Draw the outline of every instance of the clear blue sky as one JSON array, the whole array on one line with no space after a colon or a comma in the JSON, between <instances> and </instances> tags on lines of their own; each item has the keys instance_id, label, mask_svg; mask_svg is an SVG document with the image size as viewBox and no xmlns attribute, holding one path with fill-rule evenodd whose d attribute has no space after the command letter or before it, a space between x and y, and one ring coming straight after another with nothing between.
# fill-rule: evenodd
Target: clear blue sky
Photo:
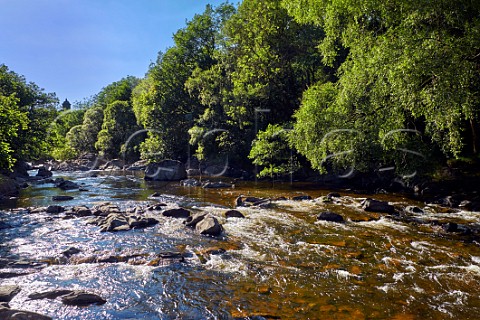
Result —
<instances>
[{"instance_id":1,"label":"clear blue sky","mask_svg":"<svg viewBox=\"0 0 480 320\"><path fill-rule=\"evenodd\" d=\"M218 5L226 1L219 0L37 0L0 0L0 63L8 66L10 70L26 77L27 81L33 81L47 92L55 92L61 103L66 97L71 102L78 101L97 93L105 86L128 75L144 77L150 63L156 61L157 53L173 45L172 35L197 13L202 13L207 4Z\"/></svg>"}]
</instances>

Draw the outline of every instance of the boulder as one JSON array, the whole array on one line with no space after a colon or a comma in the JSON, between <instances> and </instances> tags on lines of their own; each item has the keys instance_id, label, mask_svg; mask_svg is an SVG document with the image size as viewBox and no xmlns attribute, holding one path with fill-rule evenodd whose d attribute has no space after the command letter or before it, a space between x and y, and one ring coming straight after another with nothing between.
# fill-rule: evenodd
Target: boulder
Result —
<instances>
[{"instance_id":1,"label":"boulder","mask_svg":"<svg viewBox=\"0 0 480 320\"><path fill-rule=\"evenodd\" d=\"M184 179L187 177L186 170L184 164L179 161L173 160L164 160L157 163L152 163L147 166L145 170L145 180L166 181L176 181Z\"/></svg>"},{"instance_id":2,"label":"boulder","mask_svg":"<svg viewBox=\"0 0 480 320\"><path fill-rule=\"evenodd\" d=\"M215 217L209 216L207 216L195 225L197 226L195 227L196 231L203 235L210 236L218 236L223 232L223 228L222 226Z\"/></svg>"},{"instance_id":3,"label":"boulder","mask_svg":"<svg viewBox=\"0 0 480 320\"><path fill-rule=\"evenodd\" d=\"M4 308L0 310L0 319L7 320L52 320L52 318L47 316L46 316L33 312L19 310Z\"/></svg>"},{"instance_id":4,"label":"boulder","mask_svg":"<svg viewBox=\"0 0 480 320\"><path fill-rule=\"evenodd\" d=\"M84 206L78 206L71 209L73 210L73 214L78 217L84 217L93 215L92 211L88 208Z\"/></svg>"},{"instance_id":5,"label":"boulder","mask_svg":"<svg viewBox=\"0 0 480 320\"><path fill-rule=\"evenodd\" d=\"M21 291L20 287L15 285L2 285L4 286L0 286L0 302L10 302L13 298L16 295Z\"/></svg>"},{"instance_id":6,"label":"boulder","mask_svg":"<svg viewBox=\"0 0 480 320\"><path fill-rule=\"evenodd\" d=\"M406 212L412 214L423 214L425 213L424 210L416 206L407 206L405 209Z\"/></svg>"},{"instance_id":7,"label":"boulder","mask_svg":"<svg viewBox=\"0 0 480 320\"><path fill-rule=\"evenodd\" d=\"M153 218L146 218L135 216L129 216L128 219L129 224L130 228L142 229L143 228L149 227L155 225L159 223L159 221Z\"/></svg>"},{"instance_id":8,"label":"boulder","mask_svg":"<svg viewBox=\"0 0 480 320\"><path fill-rule=\"evenodd\" d=\"M236 210L229 210L224 213L224 214L226 218L245 218L245 216L240 212Z\"/></svg>"},{"instance_id":9,"label":"boulder","mask_svg":"<svg viewBox=\"0 0 480 320\"><path fill-rule=\"evenodd\" d=\"M336 192L332 192L327 194L327 198L331 198L329 199L336 198L340 197L342 196L338 193Z\"/></svg>"},{"instance_id":10,"label":"boulder","mask_svg":"<svg viewBox=\"0 0 480 320\"><path fill-rule=\"evenodd\" d=\"M32 300L47 299L53 299L73 293L75 291L64 289L58 289L56 290L49 291L38 293L33 293L29 295L28 294L28 298Z\"/></svg>"},{"instance_id":11,"label":"boulder","mask_svg":"<svg viewBox=\"0 0 480 320\"><path fill-rule=\"evenodd\" d=\"M200 176L201 174L201 170L199 169L195 169L189 168L191 169L187 169L187 174L189 177L194 176Z\"/></svg>"},{"instance_id":12,"label":"boulder","mask_svg":"<svg viewBox=\"0 0 480 320\"><path fill-rule=\"evenodd\" d=\"M113 170L111 171L118 170L123 170L124 166L124 161L120 159L114 159L110 161L109 161L100 167L100 170Z\"/></svg>"},{"instance_id":13,"label":"boulder","mask_svg":"<svg viewBox=\"0 0 480 320\"><path fill-rule=\"evenodd\" d=\"M188 218L191 214L191 212L190 211L183 208L180 208L176 209L172 209L166 210L162 212L162 215L166 217L181 218Z\"/></svg>"},{"instance_id":14,"label":"boulder","mask_svg":"<svg viewBox=\"0 0 480 320\"><path fill-rule=\"evenodd\" d=\"M72 196L63 195L59 195L57 196L52 196L52 200L55 201L67 201L72 200L75 198Z\"/></svg>"},{"instance_id":15,"label":"boulder","mask_svg":"<svg viewBox=\"0 0 480 320\"><path fill-rule=\"evenodd\" d=\"M57 214L63 212L65 210L64 207L56 205L51 205L46 208L46 212L49 213Z\"/></svg>"},{"instance_id":16,"label":"boulder","mask_svg":"<svg viewBox=\"0 0 480 320\"><path fill-rule=\"evenodd\" d=\"M187 218L184 223L188 227L195 228L198 223L204 219L207 215L206 213L195 213Z\"/></svg>"},{"instance_id":17,"label":"boulder","mask_svg":"<svg viewBox=\"0 0 480 320\"><path fill-rule=\"evenodd\" d=\"M68 305L81 306L85 306L93 304L99 305L106 304L104 303L108 302L98 295L80 291L75 291L71 293L63 296L62 297L61 299L64 304Z\"/></svg>"},{"instance_id":18,"label":"boulder","mask_svg":"<svg viewBox=\"0 0 480 320\"><path fill-rule=\"evenodd\" d=\"M458 224L456 223L450 222L452 223L447 223L442 226L443 230L446 232L457 232L459 231Z\"/></svg>"},{"instance_id":19,"label":"boulder","mask_svg":"<svg viewBox=\"0 0 480 320\"><path fill-rule=\"evenodd\" d=\"M318 215L317 219L322 221L335 222L340 223L344 222L344 218L340 215L336 213L327 211L328 212L323 212Z\"/></svg>"},{"instance_id":20,"label":"boulder","mask_svg":"<svg viewBox=\"0 0 480 320\"><path fill-rule=\"evenodd\" d=\"M72 247L68 248L69 249L63 251L62 254L68 258L72 256L73 255L80 253L81 251L80 249L73 247Z\"/></svg>"},{"instance_id":21,"label":"boulder","mask_svg":"<svg viewBox=\"0 0 480 320\"><path fill-rule=\"evenodd\" d=\"M47 178L52 177L53 173L45 167L44 166L40 166L42 167L39 167L38 172L36 176L39 177Z\"/></svg>"},{"instance_id":22,"label":"boulder","mask_svg":"<svg viewBox=\"0 0 480 320\"><path fill-rule=\"evenodd\" d=\"M112 231L123 231L130 230L130 226L126 217L120 214L112 213L107 216L107 218L102 222L101 222L99 226L101 227L101 232Z\"/></svg>"},{"instance_id":23,"label":"boulder","mask_svg":"<svg viewBox=\"0 0 480 320\"><path fill-rule=\"evenodd\" d=\"M376 200L374 199L367 199L363 201L362 202L362 208L366 211L372 212L387 213L394 213L395 211L394 206L388 204L388 202Z\"/></svg>"},{"instance_id":24,"label":"boulder","mask_svg":"<svg viewBox=\"0 0 480 320\"><path fill-rule=\"evenodd\" d=\"M312 199L311 196L307 195L303 195L301 196L296 196L292 197L292 200L297 201L310 200Z\"/></svg>"},{"instance_id":25,"label":"boulder","mask_svg":"<svg viewBox=\"0 0 480 320\"><path fill-rule=\"evenodd\" d=\"M247 207L256 206L270 202L270 199L261 198L253 197L245 197L242 195L241 194L235 201L235 205L238 206L243 206Z\"/></svg>"},{"instance_id":26,"label":"boulder","mask_svg":"<svg viewBox=\"0 0 480 320\"><path fill-rule=\"evenodd\" d=\"M56 182L56 187L57 187L63 190L70 190L79 189L79 185L74 182L66 180L62 180L57 183Z\"/></svg>"},{"instance_id":27,"label":"boulder","mask_svg":"<svg viewBox=\"0 0 480 320\"><path fill-rule=\"evenodd\" d=\"M17 183L12 179L2 175L0 175L0 196L14 196L18 195L19 191L19 187Z\"/></svg>"},{"instance_id":28,"label":"boulder","mask_svg":"<svg viewBox=\"0 0 480 320\"><path fill-rule=\"evenodd\" d=\"M128 166L126 170L131 171L141 171L146 169L148 164L148 160L142 160L138 161L129 166Z\"/></svg>"}]
</instances>

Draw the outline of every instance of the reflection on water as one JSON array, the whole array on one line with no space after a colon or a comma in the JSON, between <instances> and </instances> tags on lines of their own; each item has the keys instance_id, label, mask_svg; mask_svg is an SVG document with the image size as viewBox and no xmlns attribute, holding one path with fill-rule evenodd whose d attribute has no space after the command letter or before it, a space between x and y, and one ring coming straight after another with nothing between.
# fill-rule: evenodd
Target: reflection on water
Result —
<instances>
[{"instance_id":1,"label":"reflection on water","mask_svg":"<svg viewBox=\"0 0 480 320\"><path fill-rule=\"evenodd\" d=\"M274 201L270 208L246 208L238 209L248 218L224 218L225 207L232 207L234 199L240 194L272 197L308 194L315 198L327 194L329 190L316 190L305 186L301 189L285 185L238 183L234 189L209 190L193 187L182 187L177 183L148 183L133 175L112 176L72 174L64 177L79 182L86 191L61 191L50 184L38 185L25 190L16 205L21 207L50 205L52 195L65 194L75 196L74 200L60 203L65 206L84 205L91 207L97 202L110 201L124 208L162 202L172 207L179 205L210 212L224 225L224 236L219 239L203 237L184 227L181 220L156 215L160 224L146 229L114 233L100 233L98 227L86 224L86 218L62 219L62 215L4 211L0 217L13 228L0 230L2 241L0 252L3 258L22 259L46 264L45 268L27 267L28 275L1 280L1 284L19 284L23 290L9 303L12 308L39 312L57 319L227 319L251 317L263 318L302 319L476 319L480 309L478 290L480 286L480 244L445 232L434 224L415 224L396 221L378 214L364 212L359 205L362 196L344 193L341 199L331 202L313 201ZM65 306L58 300L28 300L28 294L57 288L80 289L99 294L108 301L105 305L82 308ZM398 208L413 204L425 209L422 219L454 221L465 224L478 224L480 214L471 212L437 212L436 208L402 198L383 195L383 199L394 203ZM148 265L152 258L166 252L180 252L186 259L157 265ZM317 221L316 216L327 209L346 217L345 224ZM93 263L87 258L109 256L123 257L136 255L139 259L113 263ZM63 261L60 254L70 246L81 250L74 261ZM155 192L162 193L159 198L148 197Z\"/></svg>"}]
</instances>

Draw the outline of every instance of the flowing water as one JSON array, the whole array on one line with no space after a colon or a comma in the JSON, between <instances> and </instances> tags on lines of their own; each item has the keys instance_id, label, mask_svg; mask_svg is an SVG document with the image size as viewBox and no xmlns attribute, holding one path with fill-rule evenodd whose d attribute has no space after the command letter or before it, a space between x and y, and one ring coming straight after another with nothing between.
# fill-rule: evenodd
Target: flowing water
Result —
<instances>
[{"instance_id":1,"label":"flowing water","mask_svg":"<svg viewBox=\"0 0 480 320\"><path fill-rule=\"evenodd\" d=\"M61 191L49 183L33 186L23 191L15 207L44 206L52 204L52 195L65 194L75 196L74 200L62 202L63 206L85 205L90 207L99 202L109 201L123 208L149 205L160 201L171 207L181 206L210 212L223 224L224 234L220 239L201 236L183 226L182 220L158 215L159 224L149 228L112 233L99 231L99 227L86 224L86 218L63 219L62 214L28 213L23 210L4 210L0 215L3 222L10 224L12 228L0 230L1 257L39 262L43 267L24 268L26 275L0 280L0 284L18 284L23 290L9 303L12 308L37 312L59 319L232 319L237 318L272 319L478 319L480 315L480 244L460 235L446 232L437 224L415 224L394 220L382 214L368 213L362 210L360 203L364 195L341 192L342 197L328 203L315 198L324 196L330 191L316 189L307 185L239 183L232 189L204 189L196 187L183 187L176 183L148 183L133 175L97 175L74 173L65 177L83 185L88 191ZM455 212L413 201L398 195L379 195L374 198L391 201L399 211L407 205L416 205L426 211L417 215L424 220L447 221L479 226L480 212ZM63 288L83 290L101 295L108 302L100 306L79 307L65 306L58 300L29 300L27 296L31 293ZM314 200L297 201L287 200L273 201L268 208L238 208L247 218L224 218L225 209L233 207L234 200L239 194L269 197L309 194ZM135 255L147 259L166 252L180 252L186 259L150 265L143 260L112 263L87 263L90 256L122 256ZM317 215L326 209L341 214L346 219L345 223L317 221ZM69 247L78 248L77 263L63 262L57 258ZM154 199L148 196L157 191L162 195Z\"/></svg>"}]
</instances>

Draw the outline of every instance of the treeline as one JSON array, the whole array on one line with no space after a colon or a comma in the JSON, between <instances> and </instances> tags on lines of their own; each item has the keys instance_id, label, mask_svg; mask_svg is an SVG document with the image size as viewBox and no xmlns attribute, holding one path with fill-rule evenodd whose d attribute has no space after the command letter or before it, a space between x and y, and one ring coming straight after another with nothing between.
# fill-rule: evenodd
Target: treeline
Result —
<instances>
[{"instance_id":1,"label":"treeline","mask_svg":"<svg viewBox=\"0 0 480 320\"><path fill-rule=\"evenodd\" d=\"M404 176L450 158L477 157L479 148L480 70L480 3L468 0L450 1L362 1L244 0L236 7L228 3L215 7L209 6L173 35L174 45L158 55L157 61L150 66L144 78L127 77L109 85L85 103L76 103L71 110L57 111L52 107L57 101L3 66L0 86L1 104L0 160L3 167L10 167L18 158L47 157L70 159L86 153L99 154L106 158L145 159L157 160L167 158L186 161L193 156L202 161L247 167L258 164L260 176L280 176L302 166L309 166L322 172L329 170L345 173L351 169L367 171L395 168L397 173ZM22 89L37 97L34 101L22 99ZM18 84L9 87L8 78Z\"/></svg>"}]
</instances>

